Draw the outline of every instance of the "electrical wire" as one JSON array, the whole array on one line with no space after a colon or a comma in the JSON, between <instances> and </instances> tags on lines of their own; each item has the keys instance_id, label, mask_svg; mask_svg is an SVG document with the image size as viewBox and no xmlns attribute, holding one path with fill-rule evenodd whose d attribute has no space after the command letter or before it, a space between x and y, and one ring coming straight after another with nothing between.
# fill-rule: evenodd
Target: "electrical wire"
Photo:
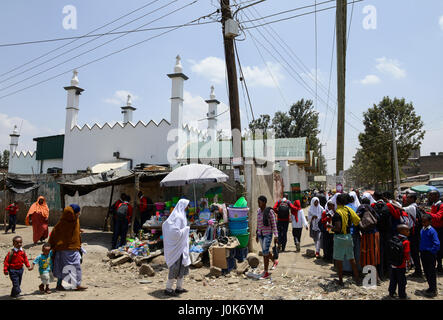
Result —
<instances>
[{"instance_id":1,"label":"electrical wire","mask_svg":"<svg viewBox=\"0 0 443 320\"><path fill-rule=\"evenodd\" d=\"M59 66L72 61L72 60L89 53L114 41L127 35L128 34L123 34L105 42L91 49L89 49L75 56L65 60L53 66L42 71L36 73L26 78L9 85L0 89L1 92L7 89L22 83L23 82L33 78L53 69ZM162 19L187 7L197 2L198 0L193 1L193 2L172 11L141 26L138 29ZM178 0L175 0L166 5L167 6ZM1 83L7 80L5 80L0 82ZM158 10L165 6L157 9ZM88 42L95 40L94 39Z\"/></svg>"},{"instance_id":2,"label":"electrical wire","mask_svg":"<svg viewBox=\"0 0 443 320\"><path fill-rule=\"evenodd\" d=\"M197 18L183 25L173 29L168 30L140 41L133 44L112 52L106 55L83 64L76 67L60 73L51 77L33 84L5 95L1 96L0 95L0 99L2 99L15 94L36 86L40 84L45 83L51 80L73 71L74 70L79 69L100 61L105 59L109 57L122 52L139 45L160 37L164 35L172 32L183 27L188 24L199 20L201 18Z\"/></svg>"},{"instance_id":3,"label":"electrical wire","mask_svg":"<svg viewBox=\"0 0 443 320\"><path fill-rule=\"evenodd\" d=\"M50 54L62 48L67 46L72 43L78 40L79 39L75 39L75 40L49 51L42 55L29 61L2 74L0 74L0 78L1 77L12 72L21 68ZM86 34L84 35L86 36L103 28L114 23L115 22L124 18L151 5L152 4L159 1L160 0L154 0L122 16L121 16L114 20L100 27L93 30Z\"/></svg>"},{"instance_id":4,"label":"electrical wire","mask_svg":"<svg viewBox=\"0 0 443 320\"><path fill-rule=\"evenodd\" d=\"M291 69L295 72L300 79L295 78L291 72L288 72L291 77L295 80L304 88L313 95L315 95L315 94L314 90L310 87L297 71L287 61L267 38L268 37L264 36L262 32L257 28L256 30L262 37L266 41L267 41L274 50L286 64ZM279 60L262 44L256 39L257 42L277 61ZM350 126L354 129L359 132L360 130L356 128L351 124L348 121L348 125ZM319 98L322 103L326 105L329 110L329 107L325 101L321 98ZM247 29L246 29L249 34L254 38L254 37L251 32ZM249 18L245 13L245 15L249 20Z\"/></svg>"},{"instance_id":5,"label":"electrical wire","mask_svg":"<svg viewBox=\"0 0 443 320\"><path fill-rule=\"evenodd\" d=\"M237 46L235 40L234 42L234 46L235 52L239 66L240 71L242 79L242 81L241 81L244 85L245 86L248 99L251 113L253 121L254 120L255 120L251 101L249 93L247 86L246 79L243 72L238 52Z\"/></svg>"},{"instance_id":6,"label":"electrical wire","mask_svg":"<svg viewBox=\"0 0 443 320\"><path fill-rule=\"evenodd\" d=\"M49 68L42 71L36 73L26 78L16 82L8 86L1 88L0 91L2 91L28 80L34 78L34 77L53 69L72 60L91 52L99 48L123 37L130 33L125 33L103 43L91 49L89 49L75 56L65 60ZM60 54L53 58L47 60L22 72L1 81L0 80L0 84L6 81L21 75L29 71L38 67L54 60L59 57L71 52L71 51L81 47L96 40L101 37L100 35L98 38L92 39L70 50L68 50ZM133 20L122 25L112 30L113 31L142 18L147 16L160 10L172 4L179 0L173 0L167 4ZM136 30L140 29L176 12L182 9L187 6L184 6L160 17L156 19L150 21L135 29ZM196 2L199 0L195 0L192 4Z\"/></svg>"},{"instance_id":7,"label":"electrical wire","mask_svg":"<svg viewBox=\"0 0 443 320\"><path fill-rule=\"evenodd\" d=\"M289 17L271 21L267 23L254 26L250 27L246 27L245 30L255 28L261 27L262 26L271 24L279 22L285 21L303 16L310 15L308 14L313 14L316 12L320 12L330 10L336 8L336 6L332 6L332 7L325 8L317 10L318 11L313 11L297 15ZM347 4L348 5L353 4L351 3L356 3L364 1L365 0L354 0L354 1ZM250 21L244 21L241 23L248 23L252 21Z\"/></svg>"},{"instance_id":8,"label":"electrical wire","mask_svg":"<svg viewBox=\"0 0 443 320\"><path fill-rule=\"evenodd\" d=\"M23 45L43 43L49 42L62 41L74 39L80 39L92 37L104 36L121 34L126 33L133 33L150 31L154 31L167 29L171 29L183 25L172 25L170 26L164 26L149 28L145 28L137 30L129 30L114 32L110 32L80 36L60 38L41 40L24 42L18 43L4 44L0 44L0 47L16 46ZM216 23L220 21L210 21L206 22L200 22L191 24L185 26L193 26L209 24Z\"/></svg>"}]
</instances>

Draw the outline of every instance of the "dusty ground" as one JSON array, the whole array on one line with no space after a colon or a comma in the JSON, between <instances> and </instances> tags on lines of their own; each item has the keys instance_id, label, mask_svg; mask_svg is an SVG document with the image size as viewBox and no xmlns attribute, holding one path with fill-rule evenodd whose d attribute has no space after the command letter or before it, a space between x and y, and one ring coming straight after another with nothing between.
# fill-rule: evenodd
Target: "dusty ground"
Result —
<instances>
[{"instance_id":1,"label":"dusty ground","mask_svg":"<svg viewBox=\"0 0 443 320\"><path fill-rule=\"evenodd\" d=\"M272 275L272 280L258 281L236 275L235 270L230 275L217 278L208 278L209 268L191 269L189 277L185 278L185 288L190 291L177 298L170 298L163 295L167 274L166 265L162 264L162 258L156 258L157 264L153 265L156 272L155 277L144 277L139 275L135 263L129 263L116 267L110 267L108 262L105 262L111 239L111 233L86 229L82 237L87 253L82 264L83 276L83 285L90 287L84 292L57 292L47 295L39 293L38 288L40 281L37 268L30 272L25 269L22 285L22 299L49 300L88 300L97 299L110 300L121 299L128 300L135 299L139 300L172 299L234 300L241 299L318 299L348 300L353 299L375 300L386 299L388 282L384 282L375 289L367 289L353 285L350 280L350 276L346 277L344 288L338 288L333 283L336 274L332 269L332 265L325 263L322 259L308 258L303 255L306 249L313 249L313 241L304 229L302 239L302 252L296 254L292 236L289 229L287 252L280 254L279 265ZM21 235L24 239L24 246L29 258L35 258L41 251L41 245L33 246L32 241L32 227L18 225L15 235ZM427 285L424 279L420 281L408 278L407 292L411 299L427 299L415 294L416 290L426 289ZM0 227L0 254L2 261L11 247L13 234L9 233L5 235L3 227ZM11 288L11 281L2 273L0 277L0 300L8 300ZM438 277L438 289L443 293L443 277ZM55 283L51 283L51 289L55 288ZM440 295L435 299L443 299Z\"/></svg>"}]
</instances>

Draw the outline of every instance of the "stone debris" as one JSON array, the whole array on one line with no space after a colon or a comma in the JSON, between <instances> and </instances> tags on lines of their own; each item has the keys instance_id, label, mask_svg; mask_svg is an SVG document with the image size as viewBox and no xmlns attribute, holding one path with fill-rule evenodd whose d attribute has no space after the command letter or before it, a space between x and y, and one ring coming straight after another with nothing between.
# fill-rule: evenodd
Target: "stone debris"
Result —
<instances>
[{"instance_id":1,"label":"stone debris","mask_svg":"<svg viewBox=\"0 0 443 320\"><path fill-rule=\"evenodd\" d=\"M210 275L216 277L218 277L222 275L222 269L217 267L212 266L214 267L210 267Z\"/></svg>"},{"instance_id":2,"label":"stone debris","mask_svg":"<svg viewBox=\"0 0 443 320\"><path fill-rule=\"evenodd\" d=\"M127 255L122 255L121 257L111 260L110 263L111 266L118 266L123 264L127 262L132 260L130 256L126 254Z\"/></svg>"},{"instance_id":3,"label":"stone debris","mask_svg":"<svg viewBox=\"0 0 443 320\"><path fill-rule=\"evenodd\" d=\"M237 264L237 274L240 275L241 275L247 272L248 271L250 266L249 265L248 261L244 261L244 262Z\"/></svg>"},{"instance_id":4,"label":"stone debris","mask_svg":"<svg viewBox=\"0 0 443 320\"><path fill-rule=\"evenodd\" d=\"M141 280L140 279L139 284L150 284L153 282L150 280Z\"/></svg>"},{"instance_id":5,"label":"stone debris","mask_svg":"<svg viewBox=\"0 0 443 320\"><path fill-rule=\"evenodd\" d=\"M147 275L153 277L151 276L155 276L155 272L151 265L147 264L142 264L139 270L139 274L143 275Z\"/></svg>"},{"instance_id":6,"label":"stone debris","mask_svg":"<svg viewBox=\"0 0 443 320\"><path fill-rule=\"evenodd\" d=\"M226 283L231 284L235 284L239 283L239 280L237 279L231 279Z\"/></svg>"},{"instance_id":7,"label":"stone debris","mask_svg":"<svg viewBox=\"0 0 443 320\"><path fill-rule=\"evenodd\" d=\"M118 250L110 250L112 251L108 251L107 255L110 259L114 259L124 255L124 253Z\"/></svg>"},{"instance_id":8,"label":"stone debris","mask_svg":"<svg viewBox=\"0 0 443 320\"><path fill-rule=\"evenodd\" d=\"M251 268L257 268L260 262L259 256L257 254L253 253L249 253L247 256L247 260Z\"/></svg>"}]
</instances>

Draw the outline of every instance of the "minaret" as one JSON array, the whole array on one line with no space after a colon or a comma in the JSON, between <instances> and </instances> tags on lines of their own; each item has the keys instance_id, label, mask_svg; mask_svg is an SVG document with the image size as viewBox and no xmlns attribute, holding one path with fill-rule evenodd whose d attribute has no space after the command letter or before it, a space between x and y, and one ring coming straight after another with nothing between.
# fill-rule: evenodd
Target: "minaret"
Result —
<instances>
[{"instance_id":1,"label":"minaret","mask_svg":"<svg viewBox=\"0 0 443 320\"><path fill-rule=\"evenodd\" d=\"M183 69L181 63L181 57L177 54L176 60L176 64L174 68L174 73L166 75L172 79L171 102L171 125L172 129L182 129L183 121L183 95L184 81L188 79L186 75L182 73Z\"/></svg>"},{"instance_id":2,"label":"minaret","mask_svg":"<svg viewBox=\"0 0 443 320\"><path fill-rule=\"evenodd\" d=\"M124 115L123 124L125 124L129 122L132 122L133 118L133 111L137 110L136 109L136 108L132 106L132 101L131 96L129 93L127 97L127 102L126 106L121 107L122 111L120 112Z\"/></svg>"},{"instance_id":3,"label":"minaret","mask_svg":"<svg viewBox=\"0 0 443 320\"><path fill-rule=\"evenodd\" d=\"M15 124L12 134L10 134L10 158L16 152L18 145L18 140L20 135L19 134L17 130L17 126Z\"/></svg>"},{"instance_id":4,"label":"minaret","mask_svg":"<svg viewBox=\"0 0 443 320\"><path fill-rule=\"evenodd\" d=\"M217 131L217 108L219 103L220 105L220 102L216 99L214 91L214 86L211 86L211 88L210 99L205 101L208 105L208 111L207 115L208 121L208 134L210 138L211 142L216 140Z\"/></svg>"},{"instance_id":5,"label":"minaret","mask_svg":"<svg viewBox=\"0 0 443 320\"><path fill-rule=\"evenodd\" d=\"M79 95L85 90L77 86L79 83L77 70L73 70L73 76L71 80L71 85L63 88L67 91L67 99L66 116L65 131L65 135L69 133L72 128L77 124L77 119L79 108Z\"/></svg>"}]
</instances>

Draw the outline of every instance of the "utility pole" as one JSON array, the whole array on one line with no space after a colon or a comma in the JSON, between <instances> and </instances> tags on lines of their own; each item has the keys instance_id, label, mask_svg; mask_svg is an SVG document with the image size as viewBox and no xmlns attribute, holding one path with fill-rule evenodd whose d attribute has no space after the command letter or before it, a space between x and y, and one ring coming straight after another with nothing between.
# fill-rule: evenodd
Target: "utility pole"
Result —
<instances>
[{"instance_id":1,"label":"utility pole","mask_svg":"<svg viewBox=\"0 0 443 320\"><path fill-rule=\"evenodd\" d=\"M402 193L401 192L400 183L401 183L400 179L398 163L397 145L396 141L395 130L396 129L392 128L393 144L393 150L395 169L396 176L397 188L398 194Z\"/></svg>"},{"instance_id":2,"label":"utility pole","mask_svg":"<svg viewBox=\"0 0 443 320\"><path fill-rule=\"evenodd\" d=\"M338 101L337 124L337 144L336 167L336 175L339 175L344 169L344 145L345 123L345 81L346 69L347 25L347 0L336 0L336 20L337 28L336 26L337 49L337 83L338 95L337 93Z\"/></svg>"},{"instance_id":3,"label":"utility pole","mask_svg":"<svg viewBox=\"0 0 443 320\"><path fill-rule=\"evenodd\" d=\"M230 0L220 0L222 17L221 19L224 44L225 57L228 81L230 112L230 117L233 148L233 164L236 169L240 171L243 171L241 126L238 88L234 46L234 37L228 37L225 33L226 25L225 25L228 20L232 19L232 14L230 4Z\"/></svg>"}]
</instances>

